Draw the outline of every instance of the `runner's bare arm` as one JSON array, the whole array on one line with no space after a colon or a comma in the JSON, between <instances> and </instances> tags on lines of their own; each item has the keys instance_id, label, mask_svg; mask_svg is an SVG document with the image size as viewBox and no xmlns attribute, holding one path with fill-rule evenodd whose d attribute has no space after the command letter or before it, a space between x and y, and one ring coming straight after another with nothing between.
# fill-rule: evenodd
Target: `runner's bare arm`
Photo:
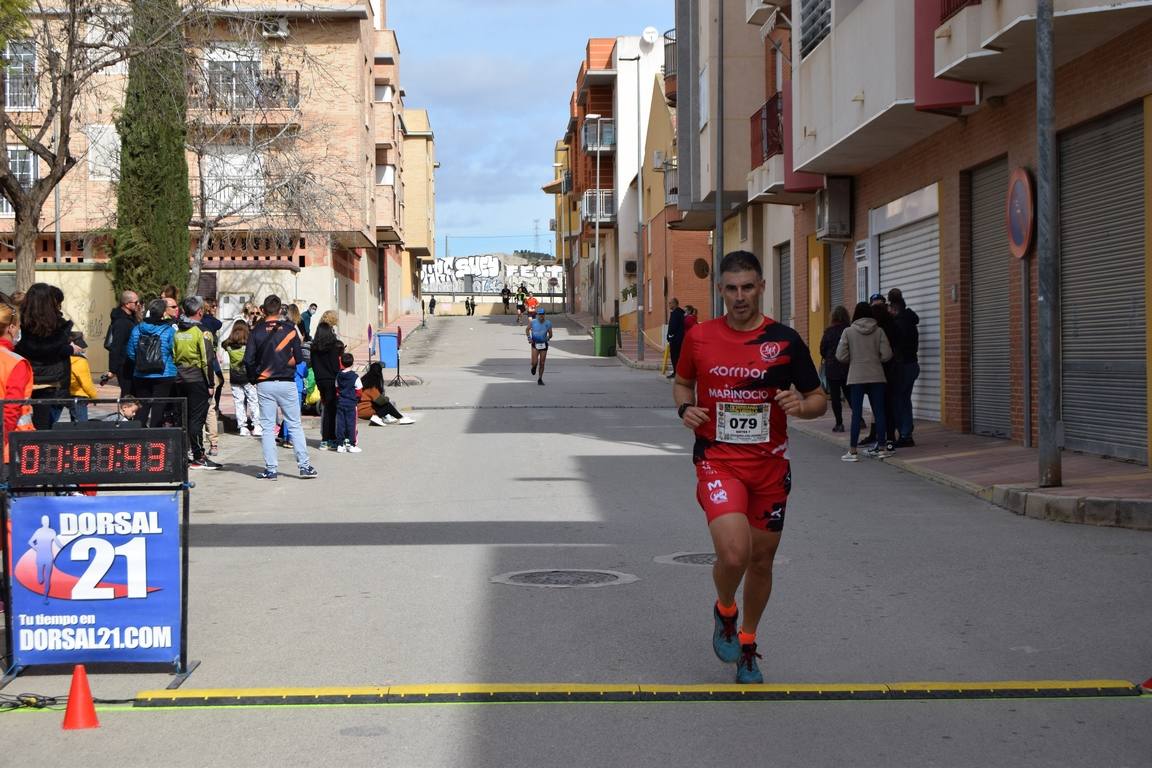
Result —
<instances>
[{"instance_id":1,"label":"runner's bare arm","mask_svg":"<svg viewBox=\"0 0 1152 768\"><path fill-rule=\"evenodd\" d=\"M824 415L827 408L827 398L822 389L817 388L808 392L802 393L794 389L782 390L777 393L775 400L788 416L804 419L814 419Z\"/></svg>"},{"instance_id":2,"label":"runner's bare arm","mask_svg":"<svg viewBox=\"0 0 1152 768\"><path fill-rule=\"evenodd\" d=\"M674 382L674 399L678 412L681 406L688 405L683 411L682 420L684 425L688 428L694 430L710 420L709 412L705 409L695 405L695 381L685 379L677 375Z\"/></svg>"}]
</instances>

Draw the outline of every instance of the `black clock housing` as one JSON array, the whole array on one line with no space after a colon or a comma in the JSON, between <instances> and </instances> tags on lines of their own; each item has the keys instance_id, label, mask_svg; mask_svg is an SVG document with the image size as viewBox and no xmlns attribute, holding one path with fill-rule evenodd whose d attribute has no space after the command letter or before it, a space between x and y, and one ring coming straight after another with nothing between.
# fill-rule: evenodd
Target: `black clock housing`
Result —
<instances>
[{"instance_id":1,"label":"black clock housing","mask_svg":"<svg viewBox=\"0 0 1152 768\"><path fill-rule=\"evenodd\" d=\"M183 430L174 428L131 429L110 428L106 429L90 429L13 432L8 434L9 448L8 481L12 487L83 484L130 485L152 483L179 483L187 480L187 461Z\"/></svg>"}]
</instances>

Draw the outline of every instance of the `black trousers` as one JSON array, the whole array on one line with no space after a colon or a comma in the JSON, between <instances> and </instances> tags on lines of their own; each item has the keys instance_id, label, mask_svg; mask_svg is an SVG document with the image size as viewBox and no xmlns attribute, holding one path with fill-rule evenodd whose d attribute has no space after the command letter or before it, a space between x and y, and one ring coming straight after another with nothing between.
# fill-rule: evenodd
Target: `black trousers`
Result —
<instances>
[{"instance_id":1,"label":"black trousers","mask_svg":"<svg viewBox=\"0 0 1152 768\"><path fill-rule=\"evenodd\" d=\"M126 358L120 370L115 372L116 373L121 392L121 397L124 398L134 395L134 363Z\"/></svg>"},{"instance_id":2,"label":"black trousers","mask_svg":"<svg viewBox=\"0 0 1152 768\"><path fill-rule=\"evenodd\" d=\"M396 419L401 419L403 415L389 400L382 405L373 402L372 406L376 416L382 418L386 416L390 416Z\"/></svg>"},{"instance_id":3,"label":"black trousers","mask_svg":"<svg viewBox=\"0 0 1152 768\"><path fill-rule=\"evenodd\" d=\"M317 380L316 385L319 390L322 408L321 421L321 440L333 443L336 439L336 419L338 398L335 381L329 380Z\"/></svg>"},{"instance_id":4,"label":"black trousers","mask_svg":"<svg viewBox=\"0 0 1152 768\"><path fill-rule=\"evenodd\" d=\"M175 379L171 377L161 378L154 378L134 377L132 388L134 396L141 400L137 418L143 426L152 427L157 427L161 425L166 409L165 404L158 404L154 407L146 400L150 398L171 398Z\"/></svg>"},{"instance_id":5,"label":"black trousers","mask_svg":"<svg viewBox=\"0 0 1152 768\"><path fill-rule=\"evenodd\" d=\"M831 401L832 409L836 424L843 425L842 410L842 402L850 402L845 379L828 379L827 381Z\"/></svg>"},{"instance_id":6,"label":"black trousers","mask_svg":"<svg viewBox=\"0 0 1152 768\"><path fill-rule=\"evenodd\" d=\"M681 352L682 346L682 338L669 339L670 360L673 372L675 372Z\"/></svg>"},{"instance_id":7,"label":"black trousers","mask_svg":"<svg viewBox=\"0 0 1152 768\"><path fill-rule=\"evenodd\" d=\"M201 460L205 457L204 442L204 432L209 408L210 392L207 381L202 377L197 381L181 381L177 383L176 396L186 398L188 418L186 429L189 444L194 460Z\"/></svg>"},{"instance_id":8,"label":"black trousers","mask_svg":"<svg viewBox=\"0 0 1152 768\"><path fill-rule=\"evenodd\" d=\"M61 406L43 405L34 405L32 407L32 421L36 431L51 430L54 420L54 409ZM63 388L55 387L47 387L33 390L31 400L62 398L69 398L69 391Z\"/></svg>"}]
</instances>

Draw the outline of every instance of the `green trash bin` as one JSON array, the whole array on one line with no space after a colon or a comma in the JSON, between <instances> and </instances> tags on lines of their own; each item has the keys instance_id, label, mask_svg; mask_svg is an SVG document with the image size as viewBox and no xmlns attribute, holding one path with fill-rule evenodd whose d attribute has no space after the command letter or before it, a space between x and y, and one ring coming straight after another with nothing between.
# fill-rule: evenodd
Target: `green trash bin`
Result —
<instances>
[{"instance_id":1,"label":"green trash bin","mask_svg":"<svg viewBox=\"0 0 1152 768\"><path fill-rule=\"evenodd\" d=\"M594 354L597 356L608 357L612 357L616 356L616 343L618 331L618 327L614 324L609 324L605 325L597 325L593 327Z\"/></svg>"}]
</instances>

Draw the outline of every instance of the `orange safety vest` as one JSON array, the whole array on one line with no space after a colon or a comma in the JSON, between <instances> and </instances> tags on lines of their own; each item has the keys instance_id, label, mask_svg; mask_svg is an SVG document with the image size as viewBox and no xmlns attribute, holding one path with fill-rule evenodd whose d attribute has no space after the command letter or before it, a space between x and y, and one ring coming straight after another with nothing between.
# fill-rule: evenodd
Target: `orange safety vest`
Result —
<instances>
[{"instance_id":1,"label":"orange safety vest","mask_svg":"<svg viewBox=\"0 0 1152 768\"><path fill-rule=\"evenodd\" d=\"M33 388L33 378L30 365L28 361L4 345L0 344L0 394L5 394L7 390L7 385L14 371L22 365L28 367L26 382L24 389L17 399L31 400ZM15 429L17 431L34 431L32 420L32 408L29 404L19 405L11 404L5 406L5 410L9 408L19 408L19 415ZM9 459L6 423L0 420L0 429L4 430L3 445L3 458L6 463Z\"/></svg>"}]
</instances>

